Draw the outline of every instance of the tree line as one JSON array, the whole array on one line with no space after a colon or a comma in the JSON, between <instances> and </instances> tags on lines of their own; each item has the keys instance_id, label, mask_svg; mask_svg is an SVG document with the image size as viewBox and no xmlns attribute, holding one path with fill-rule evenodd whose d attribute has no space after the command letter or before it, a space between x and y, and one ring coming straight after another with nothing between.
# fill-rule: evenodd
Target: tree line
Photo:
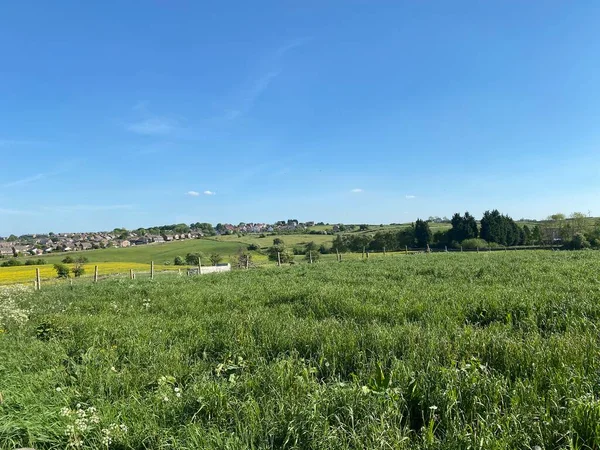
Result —
<instances>
[{"instance_id":1,"label":"tree line","mask_svg":"<svg viewBox=\"0 0 600 450\"><path fill-rule=\"evenodd\" d=\"M414 223L403 229L394 231L379 231L373 234L364 233L338 234L332 244L332 252L342 252L381 251L398 251L407 248L443 247L456 248L481 248L505 246L560 245L567 249L578 249L592 247L600 248L600 219L593 224L589 218L581 213L574 213L568 218L563 214L552 215L547 220L537 223L532 227L526 224L520 225L509 216L494 210L486 211L478 222L469 212L454 214L450 220L451 228L434 232L430 228L430 220L417 219Z\"/></svg>"}]
</instances>

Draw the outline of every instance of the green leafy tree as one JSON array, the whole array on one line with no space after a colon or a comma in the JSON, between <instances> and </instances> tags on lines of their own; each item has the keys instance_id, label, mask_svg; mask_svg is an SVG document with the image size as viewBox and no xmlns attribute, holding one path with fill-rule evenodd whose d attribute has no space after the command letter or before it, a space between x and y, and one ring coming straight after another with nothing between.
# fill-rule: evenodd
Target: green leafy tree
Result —
<instances>
[{"instance_id":1,"label":"green leafy tree","mask_svg":"<svg viewBox=\"0 0 600 450\"><path fill-rule=\"evenodd\" d=\"M273 245L276 246L281 245L285 245L283 239L279 238L275 238L273 241Z\"/></svg>"},{"instance_id":2,"label":"green leafy tree","mask_svg":"<svg viewBox=\"0 0 600 450\"><path fill-rule=\"evenodd\" d=\"M342 236L343 235L337 234L332 243L332 252L338 252L342 253L347 251L348 249L347 245L345 241Z\"/></svg>"},{"instance_id":3,"label":"green leafy tree","mask_svg":"<svg viewBox=\"0 0 600 450\"><path fill-rule=\"evenodd\" d=\"M188 253L185 258L185 260L186 264L196 266L200 264L201 260L205 256L200 252L196 252L198 253Z\"/></svg>"},{"instance_id":4,"label":"green leafy tree","mask_svg":"<svg viewBox=\"0 0 600 450\"><path fill-rule=\"evenodd\" d=\"M528 226L529 225L524 225L522 229L523 235L523 240L522 244L525 245L531 245L532 243L532 232Z\"/></svg>"},{"instance_id":5,"label":"green leafy tree","mask_svg":"<svg viewBox=\"0 0 600 450\"><path fill-rule=\"evenodd\" d=\"M76 263L72 270L74 277L78 277L82 276L85 272L85 270L82 264L80 263Z\"/></svg>"},{"instance_id":6,"label":"green leafy tree","mask_svg":"<svg viewBox=\"0 0 600 450\"><path fill-rule=\"evenodd\" d=\"M58 264L54 264L54 268L57 274L58 279L59 278L69 278L70 272L71 271L69 267L64 264L60 263L56 263Z\"/></svg>"},{"instance_id":7,"label":"green leafy tree","mask_svg":"<svg viewBox=\"0 0 600 450\"><path fill-rule=\"evenodd\" d=\"M427 222L418 218L414 225L415 235L415 240L418 247L426 247L432 240L432 233Z\"/></svg>"},{"instance_id":8,"label":"green leafy tree","mask_svg":"<svg viewBox=\"0 0 600 450\"><path fill-rule=\"evenodd\" d=\"M80 264L84 264L89 262L89 259L87 257L83 256L80 256L75 259L75 262Z\"/></svg>"},{"instance_id":9,"label":"green leafy tree","mask_svg":"<svg viewBox=\"0 0 600 450\"><path fill-rule=\"evenodd\" d=\"M314 262L320 259L320 253L317 251L307 251L305 254L304 258L306 261L310 261L312 260Z\"/></svg>"},{"instance_id":10,"label":"green leafy tree","mask_svg":"<svg viewBox=\"0 0 600 450\"><path fill-rule=\"evenodd\" d=\"M71 264L75 262L72 256L66 256L66 257L62 259L62 263L67 264Z\"/></svg>"},{"instance_id":11,"label":"green leafy tree","mask_svg":"<svg viewBox=\"0 0 600 450\"><path fill-rule=\"evenodd\" d=\"M215 266L219 264L223 259L221 255L217 253L213 253L210 257L210 260L213 266Z\"/></svg>"},{"instance_id":12,"label":"green leafy tree","mask_svg":"<svg viewBox=\"0 0 600 450\"><path fill-rule=\"evenodd\" d=\"M535 244L536 245L540 245L542 242L542 236L540 227L536 224L533 228L531 232L531 243Z\"/></svg>"},{"instance_id":13,"label":"green leafy tree","mask_svg":"<svg viewBox=\"0 0 600 450\"><path fill-rule=\"evenodd\" d=\"M173 264L179 266L185 265L185 263L184 259L180 256L176 256L174 259Z\"/></svg>"}]
</instances>

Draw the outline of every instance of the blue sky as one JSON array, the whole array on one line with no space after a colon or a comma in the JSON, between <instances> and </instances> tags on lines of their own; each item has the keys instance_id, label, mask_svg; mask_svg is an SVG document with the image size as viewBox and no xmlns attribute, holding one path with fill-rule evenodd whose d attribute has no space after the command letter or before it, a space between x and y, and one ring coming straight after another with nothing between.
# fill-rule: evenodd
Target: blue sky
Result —
<instances>
[{"instance_id":1,"label":"blue sky","mask_svg":"<svg viewBox=\"0 0 600 450\"><path fill-rule=\"evenodd\" d=\"M180 222L269 222L290 218L330 222L389 223L468 210L479 217L484 210L496 208L515 217L542 218L556 211L600 214L600 126L600 40L598 36L600 5L597 1L306 1L200 2L181 0L113 1L24 1L4 2L0 7L0 234L128 228Z\"/></svg>"}]
</instances>

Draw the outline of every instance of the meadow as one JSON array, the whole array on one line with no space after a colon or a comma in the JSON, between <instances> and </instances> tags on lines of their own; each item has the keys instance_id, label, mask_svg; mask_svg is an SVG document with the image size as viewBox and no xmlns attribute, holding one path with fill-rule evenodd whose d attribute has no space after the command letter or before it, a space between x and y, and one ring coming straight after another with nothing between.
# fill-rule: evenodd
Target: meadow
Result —
<instances>
[{"instance_id":1,"label":"meadow","mask_svg":"<svg viewBox=\"0 0 600 450\"><path fill-rule=\"evenodd\" d=\"M38 292L21 286L0 287L0 449L31 445L37 449L91 448L140 449L436 449L584 449L600 447L600 355L598 351L600 318L600 252L517 251L513 252L416 254L237 271L216 275L131 280L110 278L102 283L50 286Z\"/></svg>"}]
</instances>

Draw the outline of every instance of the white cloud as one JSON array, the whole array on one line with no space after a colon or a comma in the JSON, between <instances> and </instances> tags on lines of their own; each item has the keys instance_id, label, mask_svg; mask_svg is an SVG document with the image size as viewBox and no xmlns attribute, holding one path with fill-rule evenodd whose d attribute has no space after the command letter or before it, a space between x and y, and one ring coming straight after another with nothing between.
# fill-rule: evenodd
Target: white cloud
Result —
<instances>
[{"instance_id":1,"label":"white cloud","mask_svg":"<svg viewBox=\"0 0 600 450\"><path fill-rule=\"evenodd\" d=\"M145 135L163 135L168 134L174 130L176 126L175 122L169 119L155 117L131 124L127 126L128 130L135 133Z\"/></svg>"},{"instance_id":2,"label":"white cloud","mask_svg":"<svg viewBox=\"0 0 600 450\"><path fill-rule=\"evenodd\" d=\"M210 195L208 196L216 195L216 192L210 191L211 190L207 190L203 192L205 196L206 195Z\"/></svg>"},{"instance_id":3,"label":"white cloud","mask_svg":"<svg viewBox=\"0 0 600 450\"><path fill-rule=\"evenodd\" d=\"M359 188L355 188L350 191L353 193L362 193L363 191L363 189Z\"/></svg>"},{"instance_id":4,"label":"white cloud","mask_svg":"<svg viewBox=\"0 0 600 450\"><path fill-rule=\"evenodd\" d=\"M200 193L196 191L188 191L186 194L186 195L193 196L195 197L200 195Z\"/></svg>"},{"instance_id":5,"label":"white cloud","mask_svg":"<svg viewBox=\"0 0 600 450\"><path fill-rule=\"evenodd\" d=\"M409 194L405 195L405 198L408 199L414 199L417 197L414 195L410 195Z\"/></svg>"}]
</instances>

